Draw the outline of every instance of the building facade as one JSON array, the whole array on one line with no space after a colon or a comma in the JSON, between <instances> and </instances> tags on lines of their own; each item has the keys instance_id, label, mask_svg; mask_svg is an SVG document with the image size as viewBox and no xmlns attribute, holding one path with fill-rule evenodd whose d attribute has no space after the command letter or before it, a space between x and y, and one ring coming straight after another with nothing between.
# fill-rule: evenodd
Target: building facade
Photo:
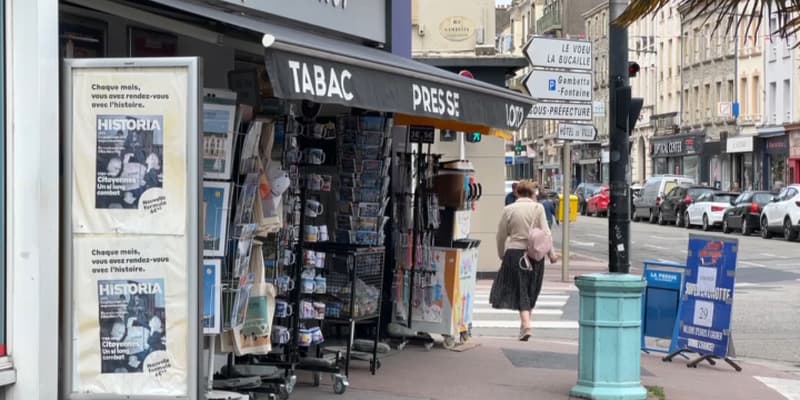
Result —
<instances>
[{"instance_id":1,"label":"building facade","mask_svg":"<svg viewBox=\"0 0 800 400\"><path fill-rule=\"evenodd\" d=\"M792 50L794 43L793 38L782 38L775 35L767 35L764 42L765 102L765 113L763 117L762 125L758 128L758 155L761 159L760 188L771 189L781 184L795 179L796 168L790 168L789 164L790 150L789 136L786 131L786 125L792 125L795 119L794 103L798 101L795 84L796 51ZM769 32L776 32L778 19L776 14L766 17ZM791 167L796 167L793 162Z\"/></svg>"}]
</instances>

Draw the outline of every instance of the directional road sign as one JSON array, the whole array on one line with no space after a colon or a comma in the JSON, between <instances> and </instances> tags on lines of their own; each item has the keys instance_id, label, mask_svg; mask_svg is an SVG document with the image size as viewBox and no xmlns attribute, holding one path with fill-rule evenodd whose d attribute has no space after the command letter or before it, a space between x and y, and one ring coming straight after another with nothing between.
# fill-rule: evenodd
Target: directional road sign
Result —
<instances>
[{"instance_id":1,"label":"directional road sign","mask_svg":"<svg viewBox=\"0 0 800 400\"><path fill-rule=\"evenodd\" d=\"M545 70L532 70L525 78L523 82L529 93L534 99L564 101L586 101L588 102L592 100L592 74L581 72L565 72Z\"/></svg>"},{"instance_id":2,"label":"directional road sign","mask_svg":"<svg viewBox=\"0 0 800 400\"><path fill-rule=\"evenodd\" d=\"M540 37L532 37L525 47L524 52L532 67L551 68L579 70L588 71L592 71L592 46L590 42L585 40L576 40L560 39Z\"/></svg>"},{"instance_id":3,"label":"directional road sign","mask_svg":"<svg viewBox=\"0 0 800 400\"><path fill-rule=\"evenodd\" d=\"M591 103L566 103L544 102L536 102L527 117L529 119L553 120L576 121L590 121L593 115Z\"/></svg>"},{"instance_id":4,"label":"directional road sign","mask_svg":"<svg viewBox=\"0 0 800 400\"><path fill-rule=\"evenodd\" d=\"M558 127L557 137L556 138L560 140L581 141L595 141L597 136L597 131L592 125L582 124L567 124L561 123Z\"/></svg>"}]
</instances>

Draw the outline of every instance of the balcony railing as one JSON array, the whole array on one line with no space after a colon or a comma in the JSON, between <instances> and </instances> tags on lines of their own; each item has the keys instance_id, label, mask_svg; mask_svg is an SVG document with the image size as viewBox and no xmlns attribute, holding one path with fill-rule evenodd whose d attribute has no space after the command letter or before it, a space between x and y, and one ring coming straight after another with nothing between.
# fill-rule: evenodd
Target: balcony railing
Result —
<instances>
[{"instance_id":1,"label":"balcony railing","mask_svg":"<svg viewBox=\"0 0 800 400\"><path fill-rule=\"evenodd\" d=\"M561 15L561 1L555 1L544 7L543 14L536 22L537 32L542 33L547 33L553 30L560 29L562 24Z\"/></svg>"}]
</instances>

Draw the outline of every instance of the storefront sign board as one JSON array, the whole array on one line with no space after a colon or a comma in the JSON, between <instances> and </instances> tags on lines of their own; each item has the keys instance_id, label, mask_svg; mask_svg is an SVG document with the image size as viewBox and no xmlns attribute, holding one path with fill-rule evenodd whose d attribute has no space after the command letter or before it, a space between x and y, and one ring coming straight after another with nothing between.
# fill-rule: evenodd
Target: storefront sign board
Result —
<instances>
[{"instance_id":1,"label":"storefront sign board","mask_svg":"<svg viewBox=\"0 0 800 400\"><path fill-rule=\"evenodd\" d=\"M642 327L641 350L671 353L677 349L677 326L676 322L680 313L680 308L683 282L686 269L686 265L675 263L649 260L644 262L643 278L647 284L642 296Z\"/></svg>"},{"instance_id":2,"label":"storefront sign board","mask_svg":"<svg viewBox=\"0 0 800 400\"><path fill-rule=\"evenodd\" d=\"M526 45L523 51L525 55L528 59L532 67L551 68L590 71L592 70L592 46L590 42L586 40L573 40L549 38L534 36Z\"/></svg>"},{"instance_id":3,"label":"storefront sign board","mask_svg":"<svg viewBox=\"0 0 800 400\"><path fill-rule=\"evenodd\" d=\"M787 154L789 151L789 145L788 138L785 134L780 136L772 137L766 139L764 149L767 154Z\"/></svg>"},{"instance_id":4,"label":"storefront sign board","mask_svg":"<svg viewBox=\"0 0 800 400\"><path fill-rule=\"evenodd\" d=\"M442 37L450 41L463 41L472 37L476 31L476 24L469 18L461 16L451 16L442 20L439 26L439 31Z\"/></svg>"},{"instance_id":5,"label":"storefront sign board","mask_svg":"<svg viewBox=\"0 0 800 400\"><path fill-rule=\"evenodd\" d=\"M200 257L198 225L200 167L199 154L199 95L198 60L194 58L168 58L160 59L95 59L67 60L65 69L64 116L67 148L64 168L67 172L65 225L65 273L68 284L64 294L65 338L64 398L72 399L95 396L111 399L191 399L198 398L199 304L198 281Z\"/></svg>"},{"instance_id":6,"label":"storefront sign board","mask_svg":"<svg viewBox=\"0 0 800 400\"><path fill-rule=\"evenodd\" d=\"M652 143L653 148L652 157L669 157L689 155L698 154L702 152L703 140L703 136L691 136L687 137L679 137L657 140L654 139Z\"/></svg>"},{"instance_id":7,"label":"storefront sign board","mask_svg":"<svg viewBox=\"0 0 800 400\"><path fill-rule=\"evenodd\" d=\"M753 152L753 137L748 136L746 137L731 137L727 138L726 145L726 153L732 153Z\"/></svg>"},{"instance_id":8,"label":"storefront sign board","mask_svg":"<svg viewBox=\"0 0 800 400\"><path fill-rule=\"evenodd\" d=\"M287 99L302 99L323 103L332 103L355 107L451 120L509 130L516 130L520 128L530 108L530 104L505 97L490 95L465 86L449 84L445 82L407 76L361 66L336 62L291 52L268 49L265 58L275 96Z\"/></svg>"},{"instance_id":9,"label":"storefront sign board","mask_svg":"<svg viewBox=\"0 0 800 400\"><path fill-rule=\"evenodd\" d=\"M530 95L534 98L542 100L569 101L585 101L590 102L592 99L592 73L570 72L564 72L544 70L533 70L524 78L523 83Z\"/></svg>"}]
</instances>

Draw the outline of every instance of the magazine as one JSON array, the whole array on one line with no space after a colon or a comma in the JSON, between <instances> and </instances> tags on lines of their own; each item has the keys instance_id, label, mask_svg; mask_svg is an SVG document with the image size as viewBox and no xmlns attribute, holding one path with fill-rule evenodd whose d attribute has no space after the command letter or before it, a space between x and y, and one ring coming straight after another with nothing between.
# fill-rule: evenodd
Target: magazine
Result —
<instances>
[{"instance_id":1,"label":"magazine","mask_svg":"<svg viewBox=\"0 0 800 400\"><path fill-rule=\"evenodd\" d=\"M203 255L209 257L221 257L225 255L227 240L227 233L230 211L230 190L231 184L226 182L213 182L207 181L203 183L203 196L204 226Z\"/></svg>"},{"instance_id":2,"label":"magazine","mask_svg":"<svg viewBox=\"0 0 800 400\"><path fill-rule=\"evenodd\" d=\"M203 317L202 324L204 334L221 334L220 314L221 280L221 259L204 259L203 280Z\"/></svg>"},{"instance_id":3,"label":"magazine","mask_svg":"<svg viewBox=\"0 0 800 400\"><path fill-rule=\"evenodd\" d=\"M141 373L149 355L158 352L162 352L159 357L163 358L166 344L165 286L163 278L155 279L101 280L97 282L99 310L101 365L101 373L107 374L128 373ZM160 355L153 355L156 360Z\"/></svg>"},{"instance_id":4,"label":"magazine","mask_svg":"<svg viewBox=\"0 0 800 400\"><path fill-rule=\"evenodd\" d=\"M139 209L139 200L145 192L151 189L163 187L163 115L97 115L96 120L96 156L95 209Z\"/></svg>"},{"instance_id":5,"label":"magazine","mask_svg":"<svg viewBox=\"0 0 800 400\"><path fill-rule=\"evenodd\" d=\"M237 117L236 102L236 93L231 91L215 89L204 89L203 106L203 166L204 178L226 180L231 179L233 152L233 146L236 134L235 122Z\"/></svg>"},{"instance_id":6,"label":"magazine","mask_svg":"<svg viewBox=\"0 0 800 400\"><path fill-rule=\"evenodd\" d=\"M247 175L243 184L240 190L234 223L236 225L241 225L258 222L254 220L254 204L257 195L259 184L259 173L252 173Z\"/></svg>"}]
</instances>

